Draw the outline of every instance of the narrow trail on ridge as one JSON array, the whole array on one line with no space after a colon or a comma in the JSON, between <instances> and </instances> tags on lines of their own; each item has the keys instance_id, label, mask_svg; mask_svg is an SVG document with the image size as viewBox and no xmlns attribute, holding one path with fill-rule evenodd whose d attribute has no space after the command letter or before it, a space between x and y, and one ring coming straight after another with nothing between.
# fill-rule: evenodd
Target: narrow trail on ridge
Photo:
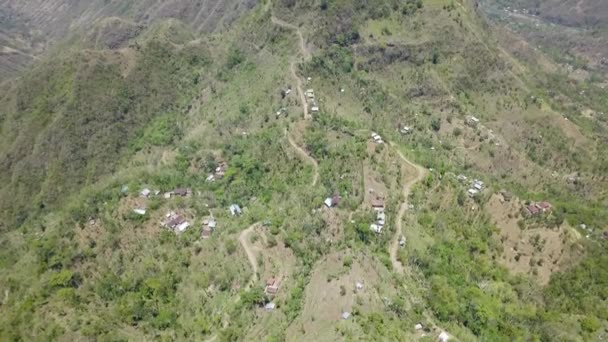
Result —
<instances>
[{"instance_id":1,"label":"narrow trail on ridge","mask_svg":"<svg viewBox=\"0 0 608 342\"><path fill-rule=\"evenodd\" d=\"M300 53L302 57L304 62L305 62L311 59L311 54L306 45L305 40L301 31L298 27L294 25L277 18L273 15L271 15L271 19L272 23L276 25L290 30L294 30L298 36ZM299 62L294 59L290 63L290 71L293 77L296 82L296 86L299 97L302 104L305 119L312 119L312 118L309 112L308 105L304 92L303 87L303 82L297 74L297 65Z\"/></svg>"},{"instance_id":2,"label":"narrow trail on ridge","mask_svg":"<svg viewBox=\"0 0 608 342\"><path fill-rule=\"evenodd\" d=\"M306 45L304 37L300 29L296 26L274 16L271 11L271 20L273 24L296 32L299 42L299 48L301 56L304 62L311 59L311 54ZM308 103L303 88L303 83L297 72L297 66L299 62L294 58L290 63L290 72L296 83L296 86L299 98L302 105L304 115L304 119L308 120L313 119L309 112ZM285 134L290 144L298 153L305 160L312 164L314 171L312 186L317 184L319 176L319 169L317 161L311 156L292 139L288 132L287 127L285 130ZM268 5L267 9L272 11L268 8L272 5Z\"/></svg>"},{"instance_id":3,"label":"narrow trail on ridge","mask_svg":"<svg viewBox=\"0 0 608 342\"><path fill-rule=\"evenodd\" d=\"M285 129L285 134L290 144L297 152L301 157L313 165L314 172L313 177L311 184L313 187L317 184L319 176L318 165L317 161L313 158L303 149L296 144L289 134L287 129Z\"/></svg>"}]
</instances>

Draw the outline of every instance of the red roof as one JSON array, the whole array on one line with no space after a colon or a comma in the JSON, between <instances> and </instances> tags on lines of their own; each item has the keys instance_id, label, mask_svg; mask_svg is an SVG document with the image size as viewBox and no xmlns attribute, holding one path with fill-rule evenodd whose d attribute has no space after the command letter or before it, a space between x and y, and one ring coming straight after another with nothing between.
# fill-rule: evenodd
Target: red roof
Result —
<instances>
[{"instance_id":1,"label":"red roof","mask_svg":"<svg viewBox=\"0 0 608 342\"><path fill-rule=\"evenodd\" d=\"M276 294L278 291L278 287L276 286L267 286L266 289L266 293L271 294Z\"/></svg>"},{"instance_id":2,"label":"red roof","mask_svg":"<svg viewBox=\"0 0 608 342\"><path fill-rule=\"evenodd\" d=\"M372 199L371 203L372 207L377 208L384 207L384 200L381 198L374 198L376 199Z\"/></svg>"},{"instance_id":3,"label":"red roof","mask_svg":"<svg viewBox=\"0 0 608 342\"><path fill-rule=\"evenodd\" d=\"M178 215L174 217L167 222L167 225L172 228L177 226L185 222L185 219Z\"/></svg>"},{"instance_id":4,"label":"red roof","mask_svg":"<svg viewBox=\"0 0 608 342\"><path fill-rule=\"evenodd\" d=\"M341 200L339 195L337 194L335 194L332 198L332 206L338 206L340 202L340 200Z\"/></svg>"},{"instance_id":5,"label":"red roof","mask_svg":"<svg viewBox=\"0 0 608 342\"><path fill-rule=\"evenodd\" d=\"M542 202L537 203L537 207L539 207L539 208L544 210L551 209L551 207L552 207L550 203L544 201Z\"/></svg>"},{"instance_id":6,"label":"red roof","mask_svg":"<svg viewBox=\"0 0 608 342\"><path fill-rule=\"evenodd\" d=\"M279 282L275 278L271 278L267 280L266 285L267 285L265 291L266 293L271 294L275 294L278 292Z\"/></svg>"},{"instance_id":7,"label":"red roof","mask_svg":"<svg viewBox=\"0 0 608 342\"><path fill-rule=\"evenodd\" d=\"M528 207L527 205L527 210L532 214L534 215L539 213L540 211L540 209L535 205L529 205Z\"/></svg>"}]
</instances>

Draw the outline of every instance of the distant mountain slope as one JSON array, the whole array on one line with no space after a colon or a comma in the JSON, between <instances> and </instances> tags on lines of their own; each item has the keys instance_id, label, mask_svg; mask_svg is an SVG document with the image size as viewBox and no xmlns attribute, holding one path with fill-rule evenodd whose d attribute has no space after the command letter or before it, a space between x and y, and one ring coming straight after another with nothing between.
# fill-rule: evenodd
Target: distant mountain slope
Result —
<instances>
[{"instance_id":1,"label":"distant mountain slope","mask_svg":"<svg viewBox=\"0 0 608 342\"><path fill-rule=\"evenodd\" d=\"M166 120L177 121L178 109L186 106L196 88L199 70L209 63L206 50L202 45L184 43L182 39L193 40L188 30L179 23L169 22L149 29L129 47L118 50L96 50L78 47L47 57L13 83L5 85L0 98L0 148L3 152L0 158L0 177L3 181L0 187L0 208L14 222L3 222L8 224L24 220L33 207L42 209L55 203L68 193L114 170L127 146L134 146L134 139L143 134L142 128L154 121L159 130L174 130Z\"/></svg>"},{"instance_id":2,"label":"distant mountain slope","mask_svg":"<svg viewBox=\"0 0 608 342\"><path fill-rule=\"evenodd\" d=\"M128 1L104 0L82 1L60 0L1 0L0 5L0 81L20 70L54 41L65 37L75 30L86 28L100 19L113 16L128 18L140 24L149 24L158 19L167 18L176 18L186 23L196 32L211 32L226 26L255 5L257 0L227 0L223 1L211 0L138 0Z\"/></svg>"},{"instance_id":3,"label":"distant mountain slope","mask_svg":"<svg viewBox=\"0 0 608 342\"><path fill-rule=\"evenodd\" d=\"M563 25L574 27L608 27L608 2L603 0L517 0L513 1L509 0L493 0L494 2L517 9L525 9L530 13L535 14L544 19Z\"/></svg>"}]
</instances>

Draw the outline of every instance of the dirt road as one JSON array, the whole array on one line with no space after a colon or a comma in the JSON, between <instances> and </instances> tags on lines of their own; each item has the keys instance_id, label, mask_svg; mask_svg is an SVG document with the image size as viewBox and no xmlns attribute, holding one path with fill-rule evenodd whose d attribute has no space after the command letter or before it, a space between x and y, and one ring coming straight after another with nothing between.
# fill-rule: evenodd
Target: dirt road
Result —
<instances>
[{"instance_id":1,"label":"dirt road","mask_svg":"<svg viewBox=\"0 0 608 342\"><path fill-rule=\"evenodd\" d=\"M257 262L257 258L253 248L250 243L249 236L260 223L258 222L253 224L246 229L241 232L239 236L239 241L246 253L250 264L251 264L253 274L248 287L255 283L258 277L257 275L258 271Z\"/></svg>"},{"instance_id":2,"label":"dirt road","mask_svg":"<svg viewBox=\"0 0 608 342\"><path fill-rule=\"evenodd\" d=\"M313 178L311 183L312 187L316 185L319 177L319 173L318 169L319 169L317 161L308 154L305 150L298 146L288 133L287 129L285 129L285 134L290 144L297 152L300 156L311 164L313 165Z\"/></svg>"},{"instance_id":3,"label":"dirt road","mask_svg":"<svg viewBox=\"0 0 608 342\"><path fill-rule=\"evenodd\" d=\"M399 238L402 234L402 221L409 204L408 199L412 186L423 179L427 175L427 170L422 167L411 162L396 148L394 143L389 143L396 151L400 158L404 162L414 169L415 173L410 175L406 175L406 181L403 187L404 202L400 205L396 220L396 230L390 245L389 250L390 257L393 267L398 273L402 274L404 270L403 266L397 257L399 246Z\"/></svg>"},{"instance_id":4,"label":"dirt road","mask_svg":"<svg viewBox=\"0 0 608 342\"><path fill-rule=\"evenodd\" d=\"M302 57L304 62L311 59L311 54L306 45L305 40L302 33L300 29L294 25L277 18L273 14L270 19L274 24L284 28L296 31L296 33L299 39L299 43L300 53ZM290 72L296 83L296 88L302 104L305 119L313 119L309 112L308 105L304 92L303 87L303 82L297 74L297 64L300 63L296 60L292 60L290 64Z\"/></svg>"}]
</instances>

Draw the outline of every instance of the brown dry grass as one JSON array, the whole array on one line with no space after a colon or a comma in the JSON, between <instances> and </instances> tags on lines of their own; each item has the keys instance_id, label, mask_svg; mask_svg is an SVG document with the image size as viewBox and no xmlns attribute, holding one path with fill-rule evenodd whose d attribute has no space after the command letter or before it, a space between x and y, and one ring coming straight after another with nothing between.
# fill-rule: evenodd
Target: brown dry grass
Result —
<instances>
[{"instance_id":1,"label":"brown dry grass","mask_svg":"<svg viewBox=\"0 0 608 342\"><path fill-rule=\"evenodd\" d=\"M391 296L397 291L383 280L389 276L388 271L370 256L364 255L353 256L352 266L348 267L344 265L344 261L348 256L347 252L337 252L329 255L318 263L305 290L305 302L300 316L289 327L286 334L289 341L334 341L342 339L336 328L349 322L341 320L341 314L345 311L352 312L355 307L361 312L373 312L384 306L382 298ZM364 282L364 290L356 290L355 284L359 281ZM341 288L345 289L342 293Z\"/></svg>"},{"instance_id":2,"label":"brown dry grass","mask_svg":"<svg viewBox=\"0 0 608 342\"><path fill-rule=\"evenodd\" d=\"M520 212L522 204L518 199L514 198L509 202L504 202L501 195L494 194L490 199L486 207L491 216L492 220L500 230L498 238L501 242L504 249L502 257L499 261L513 273L533 274L540 285L546 285L552 273L565 269L575 263L581 256L577 248L573 248L578 238L566 224L559 228L551 229L544 227L527 227L523 230L519 228L518 222L521 218ZM539 235L542 249L534 246L533 239Z\"/></svg>"}]
</instances>

